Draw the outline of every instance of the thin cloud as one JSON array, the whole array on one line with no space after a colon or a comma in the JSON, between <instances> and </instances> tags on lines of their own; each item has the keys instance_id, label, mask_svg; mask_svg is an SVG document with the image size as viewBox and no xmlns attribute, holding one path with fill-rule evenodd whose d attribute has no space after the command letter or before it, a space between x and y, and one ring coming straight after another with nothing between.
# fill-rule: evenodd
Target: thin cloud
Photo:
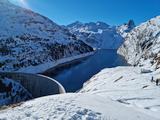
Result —
<instances>
[{"instance_id":1,"label":"thin cloud","mask_svg":"<svg viewBox=\"0 0 160 120\"><path fill-rule=\"evenodd\" d=\"M27 0L8 0L15 4L19 5L26 8L30 8Z\"/></svg>"}]
</instances>

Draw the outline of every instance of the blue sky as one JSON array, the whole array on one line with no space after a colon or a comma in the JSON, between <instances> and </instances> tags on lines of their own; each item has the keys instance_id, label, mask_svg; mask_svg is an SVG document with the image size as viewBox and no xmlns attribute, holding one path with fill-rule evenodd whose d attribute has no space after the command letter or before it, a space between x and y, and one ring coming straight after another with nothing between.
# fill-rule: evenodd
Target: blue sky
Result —
<instances>
[{"instance_id":1,"label":"blue sky","mask_svg":"<svg viewBox=\"0 0 160 120\"><path fill-rule=\"evenodd\" d=\"M71 23L75 21L87 22L96 21L103 21L109 24L114 25L118 25L128 21L130 19L132 19L138 24L147 20L155 16L160 15L160 0L9 0L16 4L20 4L16 1L24 1L25 5L20 5L28 7L34 11L35 11L50 18L51 19L55 22L62 25L63 24L65 25Z\"/></svg>"}]
</instances>

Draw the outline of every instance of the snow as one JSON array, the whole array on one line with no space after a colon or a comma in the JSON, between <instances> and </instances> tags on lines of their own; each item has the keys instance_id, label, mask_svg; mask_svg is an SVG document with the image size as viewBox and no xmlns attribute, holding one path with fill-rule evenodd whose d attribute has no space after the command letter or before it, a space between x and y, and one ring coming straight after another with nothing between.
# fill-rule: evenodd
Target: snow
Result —
<instances>
[{"instance_id":1,"label":"snow","mask_svg":"<svg viewBox=\"0 0 160 120\"><path fill-rule=\"evenodd\" d=\"M63 120L61 119L74 120L116 120L159 120L160 118L159 114L160 112L159 104L160 98L159 94L160 92L160 88L151 82L151 77L157 75L157 72L152 72L142 73L141 68L137 67L117 67L115 68L108 68L103 70L99 73L93 77L86 83L81 91L77 93L70 93L59 95L49 96L36 99L23 103L14 106L0 111L0 119L11 119L9 120L22 119L26 120L33 119L48 119Z\"/></svg>"},{"instance_id":2,"label":"snow","mask_svg":"<svg viewBox=\"0 0 160 120\"><path fill-rule=\"evenodd\" d=\"M160 15L132 29L134 26L133 21L118 27L110 26L105 23L101 22L82 23L78 22L72 24L65 27L61 27L47 18L31 11L13 5L6 0L0 2L0 14L1 18L0 27L0 43L1 50L0 59L0 71L16 71L32 73L38 73L61 64L69 62L73 60L78 59L94 54L93 50L90 46L97 49L118 49L123 41L123 36L125 39L124 43L121 47L118 52L126 58L128 62L136 67L129 66L125 67L107 68L95 75L88 81L84 85L80 91L76 93L69 93L61 95L56 95L43 97L9 106L2 110L0 110L0 119L5 119L14 120L21 119L28 120L33 119L37 120L50 119L61 120L65 119L70 120L160 120L160 87L156 85L155 81L160 79L159 71L160 73L160 48ZM7 89L10 83L14 85L12 89L7 93L1 91L0 98L7 97L4 99L0 99L0 104L12 102L16 102L22 98L20 98L15 96L15 92L19 89L24 92L27 92L22 86L7 78L3 78L1 81L2 86ZM22 99L26 100L30 96L29 92L26 97L24 95ZM10 93L15 99L11 101L12 98L6 96Z\"/></svg>"},{"instance_id":3,"label":"snow","mask_svg":"<svg viewBox=\"0 0 160 120\"><path fill-rule=\"evenodd\" d=\"M100 49L98 48L105 49L118 49L121 44L122 44L123 40L123 39L117 31L115 27L110 26L107 24L102 22L98 22L94 23L95 22L86 23L76 22L67 26L68 29L80 39L84 41L87 44L93 47L93 48Z\"/></svg>"},{"instance_id":4,"label":"snow","mask_svg":"<svg viewBox=\"0 0 160 120\"><path fill-rule=\"evenodd\" d=\"M156 69L160 67L159 65L160 61L159 56L158 58L160 51L160 37L159 39L160 33L160 17L158 16L156 17L151 19L146 22L143 23L136 27L126 35L124 44L122 45L118 51L118 53L124 56L130 64L135 65L144 66L142 67Z\"/></svg>"},{"instance_id":5,"label":"snow","mask_svg":"<svg viewBox=\"0 0 160 120\"><path fill-rule=\"evenodd\" d=\"M47 64L50 62L54 62L60 59L69 57L93 51L93 49L80 40L66 29L58 25L46 17L43 16L30 10L19 7L12 4L9 1L5 0L6 1L1 0L0 5L0 18L1 16L0 26L1 30L0 31L0 71L17 71L20 69L26 68L27 69L33 67L31 66L35 66L34 70L37 66L43 66L43 64Z\"/></svg>"},{"instance_id":6,"label":"snow","mask_svg":"<svg viewBox=\"0 0 160 120\"><path fill-rule=\"evenodd\" d=\"M88 57L94 54L96 52L90 52L88 53L82 54L74 56L61 59L58 60L54 62L46 62L46 63L35 66L31 66L19 69L17 72L18 72L33 73L31 74L36 73L42 73L50 69L62 64L67 64L67 63L78 59L82 59L86 57Z\"/></svg>"},{"instance_id":7,"label":"snow","mask_svg":"<svg viewBox=\"0 0 160 120\"><path fill-rule=\"evenodd\" d=\"M134 21L133 20L129 20L128 23L126 23L117 27L118 34L119 32L120 34L124 39L126 37L127 33L131 31L132 29L136 27Z\"/></svg>"},{"instance_id":8,"label":"snow","mask_svg":"<svg viewBox=\"0 0 160 120\"><path fill-rule=\"evenodd\" d=\"M124 105L127 106L132 109L135 109L149 115L151 115L160 119L159 115L160 113L159 100L160 102L160 87L156 85L154 81L153 83L152 81L152 77L153 77L155 82L157 77L156 76L160 73L148 71L144 73L142 68L136 67L119 67L115 68L105 69L93 77L92 76L91 80L86 83L83 88L80 92L82 93L86 93L86 92L94 95L98 95L104 98L105 99L110 98L115 101L119 102Z\"/></svg>"},{"instance_id":9,"label":"snow","mask_svg":"<svg viewBox=\"0 0 160 120\"><path fill-rule=\"evenodd\" d=\"M39 119L39 120L43 119L60 120L66 119L65 120L116 120L122 120L126 119L131 120L159 120L151 116L135 110L131 110L131 109L113 101L109 99L107 100L104 99L99 96L95 95L95 96L87 94L64 94L66 95L58 96L52 96L40 98L35 100L24 103L21 105L17 107L13 108L9 108L8 110L4 110L0 111L0 119L8 119L12 120L19 119L27 120L31 119L35 120Z\"/></svg>"}]
</instances>

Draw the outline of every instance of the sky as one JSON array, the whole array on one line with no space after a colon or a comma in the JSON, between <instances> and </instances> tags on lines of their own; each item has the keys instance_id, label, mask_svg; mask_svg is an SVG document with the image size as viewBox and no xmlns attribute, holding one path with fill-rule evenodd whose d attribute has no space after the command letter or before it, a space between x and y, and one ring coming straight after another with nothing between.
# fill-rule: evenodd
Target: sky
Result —
<instances>
[{"instance_id":1,"label":"sky","mask_svg":"<svg viewBox=\"0 0 160 120\"><path fill-rule=\"evenodd\" d=\"M76 21L85 22L91 22L102 21L107 23L111 25L118 25L122 24L126 22L130 19L133 19L137 25L149 19L158 15L160 15L160 0L9 0L12 2L23 7L26 7L45 16L46 16L55 22L61 25L66 25Z\"/></svg>"}]
</instances>

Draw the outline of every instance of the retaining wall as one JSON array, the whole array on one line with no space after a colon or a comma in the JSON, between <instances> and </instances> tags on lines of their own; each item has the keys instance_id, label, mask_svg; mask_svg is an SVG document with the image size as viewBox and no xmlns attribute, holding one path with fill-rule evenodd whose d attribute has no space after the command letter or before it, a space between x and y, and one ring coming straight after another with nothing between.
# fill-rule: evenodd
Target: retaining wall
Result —
<instances>
[{"instance_id":1,"label":"retaining wall","mask_svg":"<svg viewBox=\"0 0 160 120\"><path fill-rule=\"evenodd\" d=\"M15 81L20 83L24 88L28 90L28 92L30 92L34 98L50 95L59 94L65 93L65 90L62 85L55 80L51 78L47 77L43 75L34 74L26 73L9 72L0 72L0 77L4 77L9 78L15 80Z\"/></svg>"}]
</instances>

